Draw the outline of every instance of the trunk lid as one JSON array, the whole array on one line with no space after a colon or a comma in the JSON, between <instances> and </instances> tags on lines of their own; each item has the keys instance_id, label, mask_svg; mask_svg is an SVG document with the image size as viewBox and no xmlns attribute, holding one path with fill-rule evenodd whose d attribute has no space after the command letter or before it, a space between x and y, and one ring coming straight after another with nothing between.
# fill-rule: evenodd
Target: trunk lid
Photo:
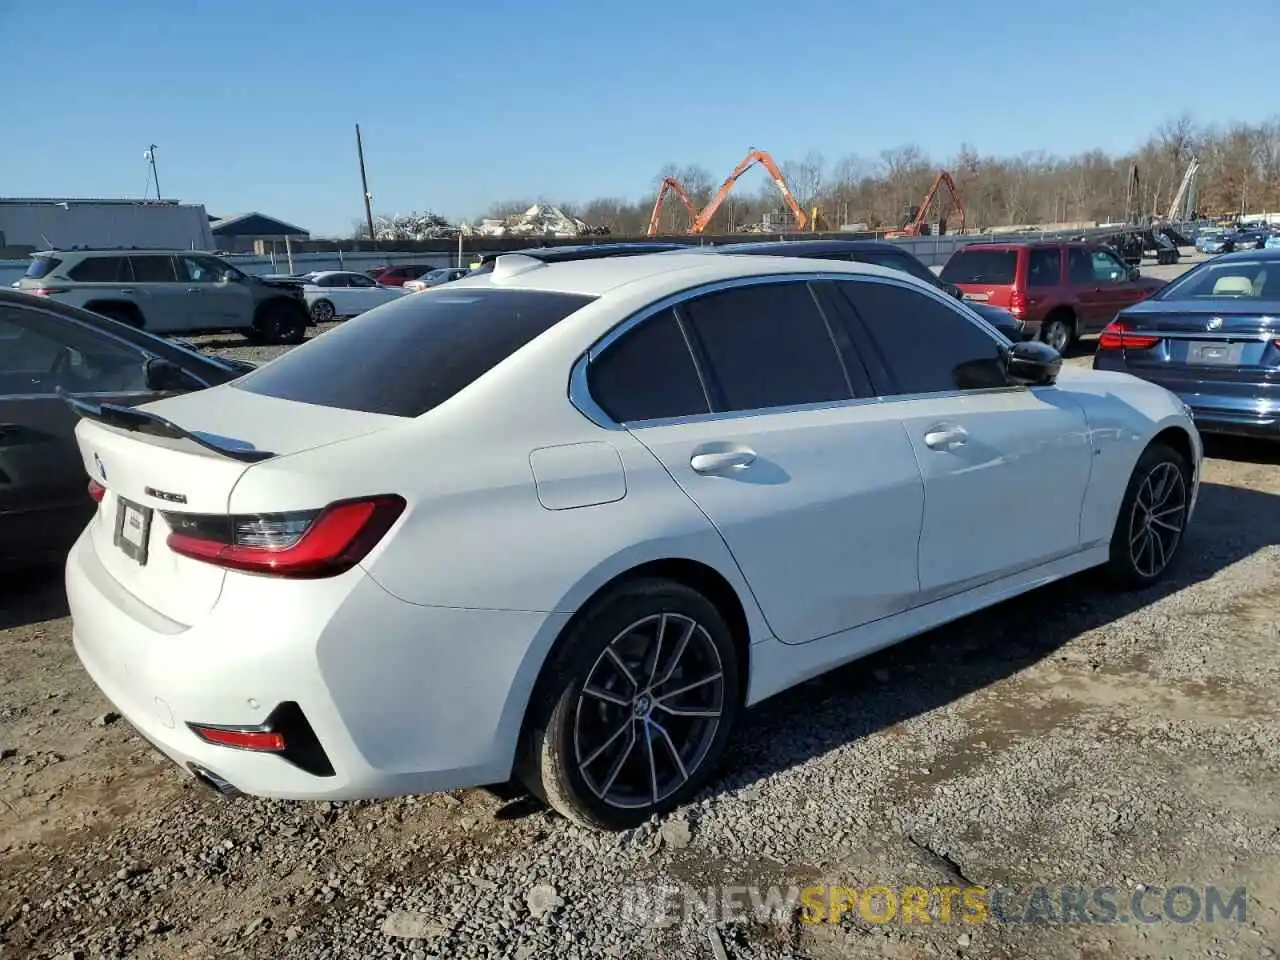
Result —
<instances>
[{"instance_id":1,"label":"trunk lid","mask_svg":"<svg viewBox=\"0 0 1280 960\"><path fill-rule=\"evenodd\" d=\"M92 546L105 570L131 594L168 618L189 626L218 601L226 573L221 567L179 555L167 548L168 513L227 514L232 489L254 464L373 432L403 422L403 418L322 407L258 395L225 385L129 409L72 401L82 416L75 432L87 475L107 489L88 528Z\"/></svg>"},{"instance_id":2,"label":"trunk lid","mask_svg":"<svg viewBox=\"0 0 1280 960\"><path fill-rule=\"evenodd\" d=\"M1154 376L1166 384L1187 381L1257 384L1280 382L1280 306L1275 304L1218 300L1214 302L1173 302L1149 301L1124 310L1117 319L1133 334L1159 336L1160 342L1150 349L1125 349L1126 363L1136 374Z\"/></svg>"}]
</instances>

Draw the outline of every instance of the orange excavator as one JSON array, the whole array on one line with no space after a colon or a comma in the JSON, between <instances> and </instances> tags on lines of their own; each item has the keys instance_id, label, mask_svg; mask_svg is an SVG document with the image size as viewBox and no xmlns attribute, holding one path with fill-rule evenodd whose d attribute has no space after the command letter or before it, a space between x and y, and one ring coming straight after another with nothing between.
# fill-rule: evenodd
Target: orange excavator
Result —
<instances>
[{"instance_id":1,"label":"orange excavator","mask_svg":"<svg viewBox=\"0 0 1280 960\"><path fill-rule=\"evenodd\" d=\"M940 187L945 185L950 197L953 209L959 213L959 226L958 233L963 233L965 229L965 210L954 181L949 172L943 169L938 175L926 195L920 207L909 212L908 221L901 230L884 234L886 239L920 236L927 233L929 217ZM946 232L946 222L943 218L941 232Z\"/></svg>"},{"instance_id":2,"label":"orange excavator","mask_svg":"<svg viewBox=\"0 0 1280 960\"><path fill-rule=\"evenodd\" d=\"M668 192L674 192L682 202L688 212L691 226L698 219L698 209L679 180L673 177L665 177L660 186L647 232L648 236L657 236L665 197Z\"/></svg>"},{"instance_id":3,"label":"orange excavator","mask_svg":"<svg viewBox=\"0 0 1280 960\"><path fill-rule=\"evenodd\" d=\"M804 230L808 220L806 215L793 196L780 169L768 153L752 148L721 186L711 201L696 217L690 230L691 234L699 234L707 226L738 180L753 165L758 162L766 169L783 196L794 217L798 230Z\"/></svg>"}]
</instances>

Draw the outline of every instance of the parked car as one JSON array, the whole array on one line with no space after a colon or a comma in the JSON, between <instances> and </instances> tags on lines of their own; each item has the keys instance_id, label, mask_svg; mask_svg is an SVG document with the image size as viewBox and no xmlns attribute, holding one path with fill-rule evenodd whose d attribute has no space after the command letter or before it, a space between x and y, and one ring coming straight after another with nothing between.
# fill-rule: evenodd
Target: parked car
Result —
<instances>
[{"instance_id":1,"label":"parked car","mask_svg":"<svg viewBox=\"0 0 1280 960\"><path fill-rule=\"evenodd\" d=\"M1194 246L1197 251L1204 254L1215 254L1229 251L1232 241L1227 239L1226 231L1219 228L1202 230L1195 237Z\"/></svg>"},{"instance_id":2,"label":"parked car","mask_svg":"<svg viewBox=\"0 0 1280 960\"><path fill-rule=\"evenodd\" d=\"M87 250L49 250L34 255L25 276L15 283L16 289L83 308L154 333L189 333L229 330L240 332L256 343L297 344L305 337L307 318L301 284L287 280L269 280L244 273L212 254L191 251L141 250L135 249Z\"/></svg>"},{"instance_id":3,"label":"parked car","mask_svg":"<svg viewBox=\"0 0 1280 960\"><path fill-rule=\"evenodd\" d=\"M1003 306L1026 324L1038 325L1040 339L1064 354L1080 336L1100 332L1120 310L1151 295L1164 285L1164 281L1142 276L1139 268L1128 266L1114 251L1101 244L1077 243L1010 242L969 244L956 250L941 271L941 281L957 286L967 301Z\"/></svg>"},{"instance_id":4,"label":"parked car","mask_svg":"<svg viewBox=\"0 0 1280 960\"><path fill-rule=\"evenodd\" d=\"M403 296L406 291L401 287L389 287L381 285L364 274L348 271L322 271L307 275L302 289L312 319L318 323L329 322L339 318L352 317Z\"/></svg>"},{"instance_id":5,"label":"parked car","mask_svg":"<svg viewBox=\"0 0 1280 960\"><path fill-rule=\"evenodd\" d=\"M693 255L553 263L503 256L489 275L456 281L457 296L408 296L310 341L233 383L129 412L81 403L81 456L106 487L96 515L68 558L66 583L78 655L95 682L148 739L210 787L297 800L377 797L502 782L514 775L566 816L597 827L632 827L691 798L709 781L741 709L838 665L1047 582L1100 565L1121 583L1144 586L1162 578L1194 506L1202 451L1194 425L1176 396L1143 381L1068 367L1043 343L1010 344L936 287L863 264Z\"/></svg>"},{"instance_id":6,"label":"parked car","mask_svg":"<svg viewBox=\"0 0 1280 960\"><path fill-rule=\"evenodd\" d=\"M1095 369L1126 372L1158 384L1178 394L1193 410L1197 426L1203 431L1253 435L1280 439L1280 249L1229 253L1198 265L1149 299L1123 311L1103 333L1093 363Z\"/></svg>"},{"instance_id":7,"label":"parked car","mask_svg":"<svg viewBox=\"0 0 1280 960\"><path fill-rule=\"evenodd\" d=\"M902 271L957 298L962 296L958 288L942 282L938 276L903 246L886 241L874 240L797 240L735 243L698 247L697 251L741 255L789 256L815 259L870 263ZM1029 328L1007 309L988 304L972 302L966 305L1013 342L1035 338L1039 327Z\"/></svg>"},{"instance_id":8,"label":"parked car","mask_svg":"<svg viewBox=\"0 0 1280 960\"><path fill-rule=\"evenodd\" d=\"M0 570L62 559L94 512L74 435L77 418L60 398L59 390L131 405L228 381L254 368L251 364L202 355L180 342L159 337L56 300L0 289Z\"/></svg>"},{"instance_id":9,"label":"parked car","mask_svg":"<svg viewBox=\"0 0 1280 960\"><path fill-rule=\"evenodd\" d=\"M605 243L522 248L511 252L546 263L635 256L691 248L691 244L660 241L620 241ZM490 253L482 256L470 272L471 276L491 272L500 254Z\"/></svg>"},{"instance_id":10,"label":"parked car","mask_svg":"<svg viewBox=\"0 0 1280 960\"><path fill-rule=\"evenodd\" d=\"M1275 231L1273 230L1266 238L1264 242L1264 249L1280 249L1280 232Z\"/></svg>"},{"instance_id":11,"label":"parked car","mask_svg":"<svg viewBox=\"0 0 1280 960\"><path fill-rule=\"evenodd\" d=\"M402 286L405 282L417 279L435 268L428 264L410 264L404 265L385 266L373 268L366 272L367 276L384 286Z\"/></svg>"},{"instance_id":12,"label":"parked car","mask_svg":"<svg viewBox=\"0 0 1280 960\"><path fill-rule=\"evenodd\" d=\"M429 288L446 284L465 276L471 272L468 268L459 267L455 268L442 268L430 270L417 279L408 281L403 284L405 291L409 293L416 293Z\"/></svg>"}]
</instances>

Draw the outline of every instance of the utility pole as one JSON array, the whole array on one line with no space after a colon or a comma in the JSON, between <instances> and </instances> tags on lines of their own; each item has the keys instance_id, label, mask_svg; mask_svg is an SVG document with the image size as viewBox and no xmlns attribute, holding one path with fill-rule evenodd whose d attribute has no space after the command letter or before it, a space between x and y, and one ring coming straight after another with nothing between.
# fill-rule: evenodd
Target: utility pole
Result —
<instances>
[{"instance_id":1,"label":"utility pole","mask_svg":"<svg viewBox=\"0 0 1280 960\"><path fill-rule=\"evenodd\" d=\"M155 153L157 147L154 143L149 145L145 155L146 159L150 165L157 195L157 201L161 199L161 195L156 162Z\"/></svg>"},{"instance_id":2,"label":"utility pole","mask_svg":"<svg viewBox=\"0 0 1280 960\"><path fill-rule=\"evenodd\" d=\"M364 194L364 204L369 238L376 248L376 243L373 219L371 211L371 195L369 191L363 151L362 138L359 124L355 124L359 164L362 186Z\"/></svg>"}]
</instances>

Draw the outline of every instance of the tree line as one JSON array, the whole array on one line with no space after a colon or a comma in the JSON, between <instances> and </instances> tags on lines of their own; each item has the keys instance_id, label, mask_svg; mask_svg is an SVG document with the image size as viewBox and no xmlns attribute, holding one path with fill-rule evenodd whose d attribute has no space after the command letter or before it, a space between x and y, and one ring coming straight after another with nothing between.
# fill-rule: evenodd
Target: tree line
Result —
<instances>
[{"instance_id":1,"label":"tree line","mask_svg":"<svg viewBox=\"0 0 1280 960\"><path fill-rule=\"evenodd\" d=\"M1170 205L1193 155L1200 161L1197 209L1208 217L1280 211L1280 116L1258 124L1202 125L1185 115L1164 122L1132 153L1111 156L1098 148L1068 157L1033 150L1014 157L986 156L967 143L952 157L939 161L913 145L896 146L875 156L847 155L831 163L816 149L799 159L779 160L792 192L806 212L819 209L818 229L835 230L846 224L862 224L871 231L901 227L906 209L919 204L940 170L951 172L964 205L968 230L1027 224L1115 222L1134 215L1163 214ZM639 198L603 197L587 201L515 200L493 204L484 216L502 218L537 203L552 203L566 213L616 235L640 235L646 231L659 184L669 175L681 180L699 210L712 198L722 179L701 166L668 164L656 173L650 191ZM749 229L767 219L790 225L790 218L774 183L754 170L745 174L704 232L711 234ZM660 227L662 234L683 234L689 227L687 210L672 193L667 195ZM946 216L950 231L959 226L945 189L940 190L933 214ZM1129 196L1130 171L1136 163L1139 178L1136 196Z\"/></svg>"}]
</instances>

